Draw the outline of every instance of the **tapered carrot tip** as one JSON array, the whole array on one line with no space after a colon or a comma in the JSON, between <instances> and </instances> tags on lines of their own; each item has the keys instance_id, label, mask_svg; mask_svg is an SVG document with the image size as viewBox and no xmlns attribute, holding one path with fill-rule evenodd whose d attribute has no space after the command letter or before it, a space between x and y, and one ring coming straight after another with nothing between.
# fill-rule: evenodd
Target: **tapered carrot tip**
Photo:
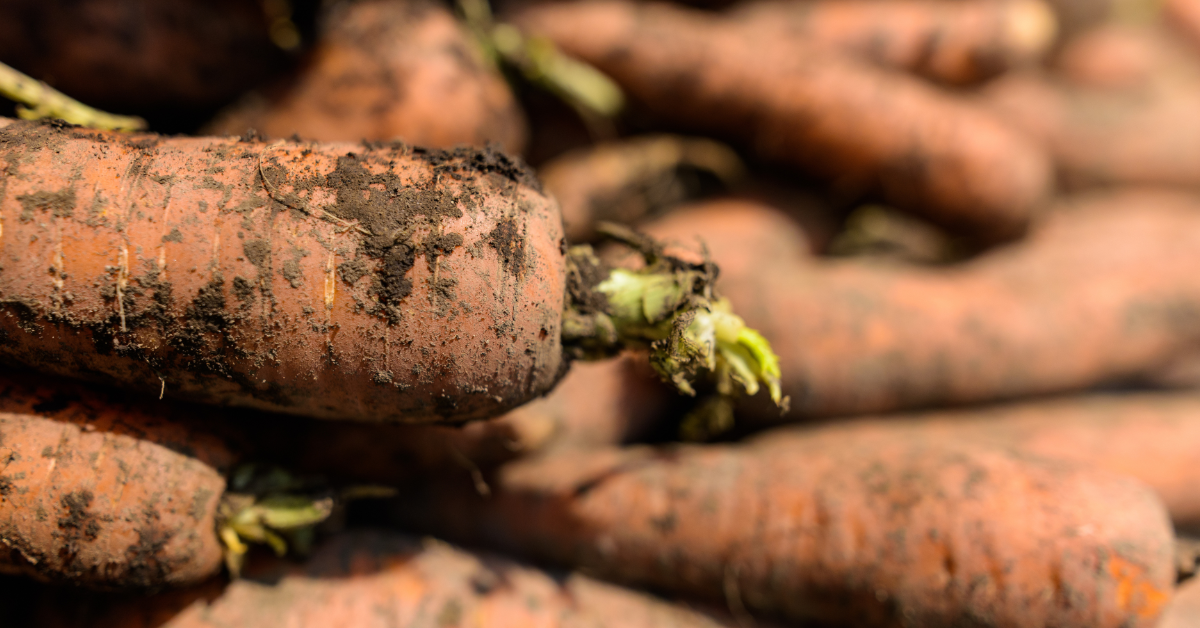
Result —
<instances>
[{"instance_id":1,"label":"tapered carrot tip","mask_svg":"<svg viewBox=\"0 0 1200 628\"><path fill-rule=\"evenodd\" d=\"M1058 22L1051 8L1039 0L1022 0L1011 4L1007 11L1005 29L1006 38L1012 49L1032 58L1038 57L1052 46L1058 34Z\"/></svg>"}]
</instances>

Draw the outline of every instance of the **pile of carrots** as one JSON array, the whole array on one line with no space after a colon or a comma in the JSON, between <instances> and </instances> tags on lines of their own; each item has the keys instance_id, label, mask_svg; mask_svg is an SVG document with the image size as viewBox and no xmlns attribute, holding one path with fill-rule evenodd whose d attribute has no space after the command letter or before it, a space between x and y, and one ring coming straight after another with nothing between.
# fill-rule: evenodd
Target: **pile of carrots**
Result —
<instances>
[{"instance_id":1,"label":"pile of carrots","mask_svg":"<svg viewBox=\"0 0 1200 628\"><path fill-rule=\"evenodd\" d=\"M953 626L1099 628L1200 627L1200 179L1200 0L457 0L12 0L0 6L0 113L0 626L17 628L686 626ZM37 97L53 87L89 114L74 119ZM128 115L141 132L73 125L112 118L98 110Z\"/></svg>"}]
</instances>

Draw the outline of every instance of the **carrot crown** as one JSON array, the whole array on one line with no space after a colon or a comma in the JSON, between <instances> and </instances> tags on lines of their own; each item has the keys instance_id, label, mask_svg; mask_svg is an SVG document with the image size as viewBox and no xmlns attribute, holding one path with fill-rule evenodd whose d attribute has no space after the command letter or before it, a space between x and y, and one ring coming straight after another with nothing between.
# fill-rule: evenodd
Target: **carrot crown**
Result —
<instances>
[{"instance_id":1,"label":"carrot crown","mask_svg":"<svg viewBox=\"0 0 1200 628\"><path fill-rule=\"evenodd\" d=\"M601 230L641 252L645 265L640 269L608 268L587 244L573 247L568 251L568 289L563 321L563 343L575 357L590 359L607 356L627 347L649 348L653 368L685 395L694 395L693 381L708 374L715 376L717 392L726 397L742 391L753 396L764 385L777 406L787 405L780 388L780 363L766 339L733 313L728 300L715 297L711 288L719 270L709 259L696 265L665 254L661 245L647 237L613 225L606 225Z\"/></svg>"}]
</instances>

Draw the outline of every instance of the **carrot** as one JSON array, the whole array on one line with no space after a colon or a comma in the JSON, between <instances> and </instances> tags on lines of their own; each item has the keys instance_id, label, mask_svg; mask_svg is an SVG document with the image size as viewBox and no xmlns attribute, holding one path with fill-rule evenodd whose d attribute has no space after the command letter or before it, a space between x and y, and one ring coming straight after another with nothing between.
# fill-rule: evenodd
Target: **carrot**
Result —
<instances>
[{"instance_id":1,"label":"carrot","mask_svg":"<svg viewBox=\"0 0 1200 628\"><path fill-rule=\"evenodd\" d=\"M257 417L245 426L260 458L284 464L289 469L311 472L346 481L394 485L433 475L474 475L516 458L566 448L588 448L625 443L653 434L667 410L673 406L676 395L659 382L642 357L626 354L606 361L577 363L551 393L491 420L473 422L463 426L353 424L314 421L302 424L291 418Z\"/></svg>"},{"instance_id":2,"label":"carrot","mask_svg":"<svg viewBox=\"0 0 1200 628\"><path fill-rule=\"evenodd\" d=\"M1065 43L1054 64L1058 76L1075 86L1100 90L1143 90L1153 88L1153 83L1176 79L1175 75L1188 72L1188 66L1194 66L1190 52L1181 47L1176 37L1161 27L1115 23L1109 23L1089 30Z\"/></svg>"},{"instance_id":3,"label":"carrot","mask_svg":"<svg viewBox=\"0 0 1200 628\"><path fill-rule=\"evenodd\" d=\"M664 239L691 242L702 236L714 258L724 261L716 289L727 297L748 323L769 338L781 361L783 393L792 399L789 419L941 406L1083 389L1103 384L1138 381L1191 354L1198 337L1194 322L1200 299L1189 271L1200 247L1200 206L1191 195L1166 191L1128 190L1067 198L1023 241L950 267L911 267L855 262L761 256L750 233L770 234L774 228L734 214L676 212L658 224L647 223L645 232ZM776 409L746 406L746 419L780 421ZM741 235L725 241L725 233L741 220Z\"/></svg>"},{"instance_id":4,"label":"carrot","mask_svg":"<svg viewBox=\"0 0 1200 628\"><path fill-rule=\"evenodd\" d=\"M597 240L596 222L613 221L629 224L648 218L709 189L733 183L743 174L743 168L736 154L721 144L707 140L666 135L653 135L608 142L570 151L542 165L538 173L545 187L559 201L568 241L584 242Z\"/></svg>"},{"instance_id":5,"label":"carrot","mask_svg":"<svg viewBox=\"0 0 1200 628\"><path fill-rule=\"evenodd\" d=\"M195 583L215 573L221 566L222 549L216 533L217 510L226 486L224 476L236 458L224 442L203 430L194 413L186 420L167 420L162 413L78 386L53 386L26 378L0 377L0 573L23 573L44 580L66 582L100 588L152 588Z\"/></svg>"},{"instance_id":6,"label":"carrot","mask_svg":"<svg viewBox=\"0 0 1200 628\"><path fill-rule=\"evenodd\" d=\"M1195 0L1165 0L1162 6L1165 21L1188 40L1194 47L1200 47L1200 3Z\"/></svg>"},{"instance_id":7,"label":"carrot","mask_svg":"<svg viewBox=\"0 0 1200 628\"><path fill-rule=\"evenodd\" d=\"M445 7L422 0L362 0L334 5L325 18L322 31L305 65L291 76L222 113L205 131L214 135L240 135L250 128L271 137L299 136L320 141L403 140L414 145L449 149L459 144L484 145L493 141L508 153L519 154L526 142L526 122L502 77L482 55L470 36Z\"/></svg>"},{"instance_id":8,"label":"carrot","mask_svg":"<svg viewBox=\"0 0 1200 628\"><path fill-rule=\"evenodd\" d=\"M1050 190L1050 166L1043 153L977 106L902 75L883 71L796 40L739 25L736 20L667 5L597 0L588 2L547 5L522 12L517 23L612 76L636 102L661 121L732 137L766 160L793 165L836 180L844 188L878 189L890 203L981 239L992 240L1018 235Z\"/></svg>"},{"instance_id":9,"label":"carrot","mask_svg":"<svg viewBox=\"0 0 1200 628\"><path fill-rule=\"evenodd\" d=\"M236 626L248 628L275 626L433 627L626 626L671 626L705 628L737 625L731 620L670 603L642 593L599 582L580 574L552 574L494 555L467 552L437 541L378 531L359 531L342 534L320 547L304 565L294 566L278 563L259 566L252 577L231 583L218 597L200 591L192 603L176 594L143 601L130 600L107 604L70 622L64 595L49 598L55 608L45 609L37 618L39 627L150 628L162 625L177 628Z\"/></svg>"},{"instance_id":10,"label":"carrot","mask_svg":"<svg viewBox=\"0 0 1200 628\"><path fill-rule=\"evenodd\" d=\"M1045 459L1102 469L1139 480L1159 495L1176 527L1200 524L1200 502L1195 493L1194 462L1200 454L1200 395L1193 392L1140 392L1136 393L1109 393L1018 401L1006 404L859 418L827 424L810 430L829 440L840 438L875 439L884 442L917 434L929 439L975 442Z\"/></svg>"},{"instance_id":11,"label":"carrot","mask_svg":"<svg viewBox=\"0 0 1200 628\"><path fill-rule=\"evenodd\" d=\"M882 2L871 0L822 0L800 3L771 0L757 0L735 7L734 14L747 26L778 36L785 36L809 41L829 49L848 53L884 66L910 71L938 81L953 84L973 83L999 74L1010 68L1028 64L1040 58L1053 43L1056 33L1055 16L1049 7L1039 0L949 3L932 0L890 0Z\"/></svg>"},{"instance_id":12,"label":"carrot","mask_svg":"<svg viewBox=\"0 0 1200 628\"><path fill-rule=\"evenodd\" d=\"M125 136L14 121L0 131L0 150L9 165L2 195L1 355L44 371L118 381L150 393L324 417L413 421L490 417L547 391L564 369L558 331L564 285L559 213L523 166L496 152L428 152L403 146L244 142L234 139Z\"/></svg>"},{"instance_id":13,"label":"carrot","mask_svg":"<svg viewBox=\"0 0 1200 628\"><path fill-rule=\"evenodd\" d=\"M1174 576L1172 533L1165 511L1153 494L1134 480L995 449L934 438L917 431L889 439L862 438L846 429L830 437L798 431L768 434L749 444L576 452L510 463L496 474L491 498L426 482L394 503L397 520L468 542L481 542L567 565L617 581L731 604L796 620L813 619L864 626L891 625L950 626L974 623L992 626L1151 626L1169 596Z\"/></svg>"},{"instance_id":14,"label":"carrot","mask_svg":"<svg viewBox=\"0 0 1200 628\"><path fill-rule=\"evenodd\" d=\"M665 258L637 273L599 267L587 249L564 251L559 211L522 164L492 150L426 151L397 143L381 146L120 135L12 121L0 128L0 158L10 164L0 192L0 359L48 372L103 380L155 394L325 418L404 422L457 422L492 417L547 392L567 368L561 332L591 355L608 355L630 345L648 346L659 372L686 392L689 380L711 370L755 393L760 379L779 402L778 369L765 341L710 295L714 266L685 266Z\"/></svg>"},{"instance_id":15,"label":"carrot","mask_svg":"<svg viewBox=\"0 0 1200 628\"><path fill-rule=\"evenodd\" d=\"M158 114L166 119L192 116L201 111L222 105L258 83L286 69L290 57L272 41L272 19L259 3L236 0L53 0L49 2L12 0L0 6L0 59L88 104L116 110ZM288 20L294 37L295 25Z\"/></svg>"},{"instance_id":16,"label":"carrot","mask_svg":"<svg viewBox=\"0 0 1200 628\"><path fill-rule=\"evenodd\" d=\"M1178 81L1146 90L1115 91L1067 87L1037 76L1022 75L1005 78L989 86L982 97L997 113L1043 143L1056 160L1063 179L1071 187L1118 185L1182 185L1194 187L1200 184L1200 126L1193 113L1200 104L1200 81Z\"/></svg>"}]
</instances>

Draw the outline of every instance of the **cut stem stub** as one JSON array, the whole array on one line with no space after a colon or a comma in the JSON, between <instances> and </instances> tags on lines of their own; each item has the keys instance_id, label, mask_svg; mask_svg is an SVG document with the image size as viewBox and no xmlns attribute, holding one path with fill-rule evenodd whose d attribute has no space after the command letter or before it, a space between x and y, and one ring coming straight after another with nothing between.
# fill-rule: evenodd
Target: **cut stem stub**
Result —
<instances>
[{"instance_id":1,"label":"cut stem stub","mask_svg":"<svg viewBox=\"0 0 1200 628\"><path fill-rule=\"evenodd\" d=\"M729 301L713 296L712 287L718 270L710 260L696 265L664 254L661 246L644 236L609 226L606 231L642 253L646 264L640 269L610 268L597 258L589 245L574 246L568 252L568 297L564 315L563 342L577 358L595 358L611 355L625 347L648 347L654 369L684 394L695 395L694 381L711 373L720 395L755 394L765 385L774 403L785 408L788 400L781 395L779 360L764 337L733 313Z\"/></svg>"}]
</instances>

